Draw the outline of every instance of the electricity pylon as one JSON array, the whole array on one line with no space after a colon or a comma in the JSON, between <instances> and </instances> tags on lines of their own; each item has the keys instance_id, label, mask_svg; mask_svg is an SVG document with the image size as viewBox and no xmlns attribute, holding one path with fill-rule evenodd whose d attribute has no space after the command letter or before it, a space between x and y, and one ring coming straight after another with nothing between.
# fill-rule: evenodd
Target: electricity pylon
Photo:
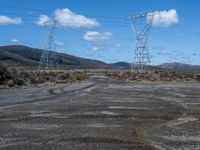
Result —
<instances>
[{"instance_id":1,"label":"electricity pylon","mask_svg":"<svg viewBox=\"0 0 200 150\"><path fill-rule=\"evenodd\" d=\"M131 72L134 72L145 73L150 71L150 56L148 46L148 38L150 30L152 25L154 14L155 13L140 13L136 14L130 15L129 19L130 19L133 31L135 35L136 43L135 51L134 53L134 57L131 69Z\"/></svg>"},{"instance_id":2,"label":"electricity pylon","mask_svg":"<svg viewBox=\"0 0 200 150\"><path fill-rule=\"evenodd\" d=\"M54 56L56 49L54 38L54 36L56 25L56 20L52 20L48 21L47 25L44 26L47 26L49 31L48 30L47 43L46 47L42 52L39 64L39 68L37 69L42 70L46 70L44 71L52 70L55 64L55 56Z\"/></svg>"}]
</instances>

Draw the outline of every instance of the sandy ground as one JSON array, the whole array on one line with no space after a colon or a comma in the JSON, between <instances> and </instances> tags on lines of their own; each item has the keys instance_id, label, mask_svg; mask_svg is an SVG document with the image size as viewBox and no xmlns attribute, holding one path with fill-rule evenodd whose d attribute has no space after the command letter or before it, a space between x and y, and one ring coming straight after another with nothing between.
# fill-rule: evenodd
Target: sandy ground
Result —
<instances>
[{"instance_id":1,"label":"sandy ground","mask_svg":"<svg viewBox=\"0 0 200 150\"><path fill-rule=\"evenodd\" d=\"M15 88L0 91L0 149L11 150L97 150L123 150L127 149L136 150L149 150L153 149L168 150L200 150L200 84L172 83L174 84L150 83L142 84L138 83L118 82L111 81L105 77L98 76L91 78L91 82L78 83L70 85L63 85L35 88L32 87L15 89Z\"/></svg>"}]
</instances>

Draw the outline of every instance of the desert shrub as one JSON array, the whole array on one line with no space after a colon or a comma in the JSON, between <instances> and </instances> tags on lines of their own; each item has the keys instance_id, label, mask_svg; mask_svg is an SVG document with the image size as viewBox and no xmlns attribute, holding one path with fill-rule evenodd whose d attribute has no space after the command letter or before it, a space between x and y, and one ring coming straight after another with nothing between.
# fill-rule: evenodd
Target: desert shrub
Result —
<instances>
[{"instance_id":1,"label":"desert shrub","mask_svg":"<svg viewBox=\"0 0 200 150\"><path fill-rule=\"evenodd\" d=\"M70 78L70 77L69 73L63 73L58 76L58 80L66 80Z\"/></svg>"},{"instance_id":2,"label":"desert shrub","mask_svg":"<svg viewBox=\"0 0 200 150\"><path fill-rule=\"evenodd\" d=\"M21 72L20 75L20 77L25 78L29 78L30 75L29 74L29 73L25 72ZM31 71L30 74L34 74L32 72Z\"/></svg>"},{"instance_id":3,"label":"desert shrub","mask_svg":"<svg viewBox=\"0 0 200 150\"><path fill-rule=\"evenodd\" d=\"M159 75L162 79L167 79L169 77L169 73L166 71L161 71L160 70Z\"/></svg>"},{"instance_id":4,"label":"desert shrub","mask_svg":"<svg viewBox=\"0 0 200 150\"><path fill-rule=\"evenodd\" d=\"M125 77L131 76L135 76L137 74L129 71L126 72L123 73L127 76Z\"/></svg>"},{"instance_id":5,"label":"desert shrub","mask_svg":"<svg viewBox=\"0 0 200 150\"><path fill-rule=\"evenodd\" d=\"M22 79L17 79L16 78L15 83L19 86L25 85L25 81Z\"/></svg>"},{"instance_id":6,"label":"desert shrub","mask_svg":"<svg viewBox=\"0 0 200 150\"><path fill-rule=\"evenodd\" d=\"M79 74L75 74L75 79L78 81L83 81L88 79L88 76L84 74L78 73Z\"/></svg>"},{"instance_id":7,"label":"desert shrub","mask_svg":"<svg viewBox=\"0 0 200 150\"><path fill-rule=\"evenodd\" d=\"M179 72L178 72L174 74L175 77L179 79L183 79L183 74Z\"/></svg>"},{"instance_id":8,"label":"desert shrub","mask_svg":"<svg viewBox=\"0 0 200 150\"><path fill-rule=\"evenodd\" d=\"M2 75L6 73L7 72L8 72L7 68L4 66L0 65L0 75Z\"/></svg>"},{"instance_id":9,"label":"desert shrub","mask_svg":"<svg viewBox=\"0 0 200 150\"><path fill-rule=\"evenodd\" d=\"M10 87L13 87L15 84L14 80L11 79L7 81L7 85Z\"/></svg>"},{"instance_id":10,"label":"desert shrub","mask_svg":"<svg viewBox=\"0 0 200 150\"><path fill-rule=\"evenodd\" d=\"M194 80L195 79L199 81L200 81L200 74L195 74L194 76Z\"/></svg>"},{"instance_id":11,"label":"desert shrub","mask_svg":"<svg viewBox=\"0 0 200 150\"><path fill-rule=\"evenodd\" d=\"M157 70L154 71L155 74L159 74L159 71Z\"/></svg>"},{"instance_id":12,"label":"desert shrub","mask_svg":"<svg viewBox=\"0 0 200 150\"><path fill-rule=\"evenodd\" d=\"M0 65L0 84L5 84L5 81L11 79L11 77L10 73L9 73L7 68L4 66Z\"/></svg>"}]
</instances>

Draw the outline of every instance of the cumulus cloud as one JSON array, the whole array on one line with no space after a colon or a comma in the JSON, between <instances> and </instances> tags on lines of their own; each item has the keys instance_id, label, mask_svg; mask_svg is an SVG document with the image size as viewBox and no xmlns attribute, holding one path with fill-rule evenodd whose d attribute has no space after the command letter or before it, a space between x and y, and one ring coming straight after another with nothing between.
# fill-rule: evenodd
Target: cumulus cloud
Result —
<instances>
[{"instance_id":1,"label":"cumulus cloud","mask_svg":"<svg viewBox=\"0 0 200 150\"><path fill-rule=\"evenodd\" d=\"M48 26L51 21L51 20L48 16L44 15L40 15L36 22L37 25L42 26Z\"/></svg>"},{"instance_id":2,"label":"cumulus cloud","mask_svg":"<svg viewBox=\"0 0 200 150\"><path fill-rule=\"evenodd\" d=\"M12 18L5 16L0 16L0 25L12 25L12 24L16 25L17 24L21 24L22 23L22 19L18 17L16 18Z\"/></svg>"},{"instance_id":3,"label":"cumulus cloud","mask_svg":"<svg viewBox=\"0 0 200 150\"><path fill-rule=\"evenodd\" d=\"M64 46L64 43L61 41L55 41L55 44L58 46Z\"/></svg>"},{"instance_id":4,"label":"cumulus cloud","mask_svg":"<svg viewBox=\"0 0 200 150\"><path fill-rule=\"evenodd\" d=\"M9 40L14 43L17 43L18 41L18 40L14 38L14 39Z\"/></svg>"},{"instance_id":5,"label":"cumulus cloud","mask_svg":"<svg viewBox=\"0 0 200 150\"><path fill-rule=\"evenodd\" d=\"M156 26L168 27L173 25L179 23L179 20L178 15L175 9L170 9L172 10L164 11L156 11L152 13L149 13L147 19L149 22L151 15L153 15L153 25Z\"/></svg>"},{"instance_id":6,"label":"cumulus cloud","mask_svg":"<svg viewBox=\"0 0 200 150\"><path fill-rule=\"evenodd\" d=\"M65 9L59 9L55 10L54 14L55 16L55 18L60 26L64 27L77 28L85 27L87 28L99 26L99 23L95 20L97 19L91 19L79 14L77 14L71 11L67 8L63 8Z\"/></svg>"},{"instance_id":7,"label":"cumulus cloud","mask_svg":"<svg viewBox=\"0 0 200 150\"><path fill-rule=\"evenodd\" d=\"M85 40L95 42L100 42L111 39L113 36L114 35L110 32L105 32L101 33L94 31L88 31L84 34L83 39Z\"/></svg>"}]
</instances>

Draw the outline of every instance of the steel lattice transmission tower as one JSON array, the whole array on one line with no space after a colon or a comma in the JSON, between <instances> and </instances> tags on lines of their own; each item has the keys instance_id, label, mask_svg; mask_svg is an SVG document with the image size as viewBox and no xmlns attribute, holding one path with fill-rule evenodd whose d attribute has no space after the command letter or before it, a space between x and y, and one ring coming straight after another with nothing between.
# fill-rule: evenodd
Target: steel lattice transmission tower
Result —
<instances>
[{"instance_id":1,"label":"steel lattice transmission tower","mask_svg":"<svg viewBox=\"0 0 200 150\"><path fill-rule=\"evenodd\" d=\"M148 36L152 25L154 14L155 13L137 13L139 14L134 14L129 17L129 18L131 22L132 28L135 35L136 43L135 51L134 53L134 57L131 69L132 73L134 71L136 72L145 73L150 71L150 56L148 46Z\"/></svg>"},{"instance_id":2,"label":"steel lattice transmission tower","mask_svg":"<svg viewBox=\"0 0 200 150\"><path fill-rule=\"evenodd\" d=\"M54 20L49 20L47 24L47 25L44 26L49 28L48 29L47 42L46 47L42 52L39 64L39 68L37 69L42 70L46 70L44 71L52 70L55 64L55 54L54 56L56 49L54 38L54 35L56 27L56 20L52 19Z\"/></svg>"}]
</instances>

